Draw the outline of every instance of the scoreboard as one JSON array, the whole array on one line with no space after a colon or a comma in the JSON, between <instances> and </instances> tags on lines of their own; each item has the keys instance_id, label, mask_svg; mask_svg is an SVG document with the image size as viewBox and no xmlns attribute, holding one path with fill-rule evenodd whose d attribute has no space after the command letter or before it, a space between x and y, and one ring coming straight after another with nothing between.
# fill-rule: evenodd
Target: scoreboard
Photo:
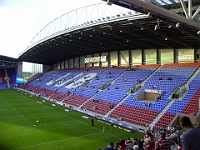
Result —
<instances>
[{"instance_id":1,"label":"scoreboard","mask_svg":"<svg viewBox=\"0 0 200 150\"><path fill-rule=\"evenodd\" d=\"M107 56L100 56L102 57L98 56L94 56L96 57L85 58L85 63L92 63L105 62L107 61Z\"/></svg>"}]
</instances>

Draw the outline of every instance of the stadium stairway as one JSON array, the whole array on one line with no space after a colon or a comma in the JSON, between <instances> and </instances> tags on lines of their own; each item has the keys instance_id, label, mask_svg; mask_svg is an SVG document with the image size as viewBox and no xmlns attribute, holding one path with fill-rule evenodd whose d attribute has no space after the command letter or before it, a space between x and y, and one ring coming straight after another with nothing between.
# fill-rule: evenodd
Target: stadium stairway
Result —
<instances>
[{"instance_id":1,"label":"stadium stairway","mask_svg":"<svg viewBox=\"0 0 200 150\"><path fill-rule=\"evenodd\" d=\"M132 94L130 93L125 97L112 109L106 114L105 115L104 117L108 117L112 112L113 111L121 104Z\"/></svg>"},{"instance_id":2,"label":"stadium stairway","mask_svg":"<svg viewBox=\"0 0 200 150\"><path fill-rule=\"evenodd\" d=\"M112 81L111 80L111 84L112 84L118 79L122 76L124 76L122 75L126 73L126 71L123 72L117 77Z\"/></svg>"},{"instance_id":3,"label":"stadium stairway","mask_svg":"<svg viewBox=\"0 0 200 150\"><path fill-rule=\"evenodd\" d=\"M127 96L123 98L123 100L118 103L114 108L107 113L104 117L109 117L112 112L116 109L119 107L117 106L120 106L126 99L130 97L131 94L132 96L132 93L128 92L127 93L128 95ZM133 126L137 126L139 128L143 127L141 125L129 122L126 122ZM153 73L156 73L159 69L161 66L159 65L160 66L155 66L157 67L156 70L151 73L150 77L153 75L155 74ZM143 84L144 86L145 81L146 81L150 78L147 78L140 84ZM118 120L116 118L111 118L115 120L115 119Z\"/></svg>"},{"instance_id":4,"label":"stadium stairway","mask_svg":"<svg viewBox=\"0 0 200 150\"><path fill-rule=\"evenodd\" d=\"M199 102L200 94L200 87L195 94L193 96L186 106L181 113L189 115L196 115L197 116L200 110Z\"/></svg>"},{"instance_id":5,"label":"stadium stairway","mask_svg":"<svg viewBox=\"0 0 200 150\"><path fill-rule=\"evenodd\" d=\"M149 126L151 128L153 128L160 119L166 112L171 105L175 102L175 99L171 99L171 100L165 107L158 115L151 123Z\"/></svg>"},{"instance_id":6,"label":"stadium stairway","mask_svg":"<svg viewBox=\"0 0 200 150\"><path fill-rule=\"evenodd\" d=\"M189 85L190 83L196 76L199 72L200 71L200 67L197 68L197 69L189 79L186 83L186 85Z\"/></svg>"},{"instance_id":7,"label":"stadium stairway","mask_svg":"<svg viewBox=\"0 0 200 150\"><path fill-rule=\"evenodd\" d=\"M55 83L57 83L61 80L65 79L67 76L71 75L71 73L68 73L64 75L55 80ZM68 83L68 79L66 82L62 82L59 86L62 86L66 84L67 81ZM57 84L54 85L57 86Z\"/></svg>"},{"instance_id":8,"label":"stadium stairway","mask_svg":"<svg viewBox=\"0 0 200 150\"><path fill-rule=\"evenodd\" d=\"M65 95L65 97L60 101L62 102L66 101L68 98L69 97L73 95L71 94L67 94L69 95Z\"/></svg>"},{"instance_id":9,"label":"stadium stairway","mask_svg":"<svg viewBox=\"0 0 200 150\"><path fill-rule=\"evenodd\" d=\"M86 104L87 102L95 97L95 95L99 94L97 93L96 92L93 96L83 103L81 103L83 104L79 106L80 110L82 107L82 106Z\"/></svg>"},{"instance_id":10,"label":"stadium stairway","mask_svg":"<svg viewBox=\"0 0 200 150\"><path fill-rule=\"evenodd\" d=\"M33 81L38 78L43 74L41 73L36 73L36 74L27 79L27 83L31 83L29 82Z\"/></svg>"},{"instance_id":11,"label":"stadium stairway","mask_svg":"<svg viewBox=\"0 0 200 150\"><path fill-rule=\"evenodd\" d=\"M182 95L180 95L178 99L181 100L187 93L189 89L189 85L191 82L196 76L199 72L200 71L200 67L197 68L197 69L190 77L186 82L185 84L180 87L185 87L186 88L186 92ZM171 98L172 98L172 94L175 92L171 92L173 93L168 97Z\"/></svg>"},{"instance_id":12,"label":"stadium stairway","mask_svg":"<svg viewBox=\"0 0 200 150\"><path fill-rule=\"evenodd\" d=\"M10 88L10 85L9 80L6 80L7 84L7 87ZM5 71L5 77L8 78L8 74L6 68Z\"/></svg>"},{"instance_id":13,"label":"stadium stairway","mask_svg":"<svg viewBox=\"0 0 200 150\"><path fill-rule=\"evenodd\" d=\"M82 107L83 106L89 101L95 97L99 92L96 93L86 101L83 103L81 103L83 104L79 106L80 110ZM106 71L105 69L104 71L98 74L96 74L97 76ZM93 78L90 80L90 82L95 79Z\"/></svg>"},{"instance_id":14,"label":"stadium stairway","mask_svg":"<svg viewBox=\"0 0 200 150\"><path fill-rule=\"evenodd\" d=\"M90 101L92 102L92 98L96 99L95 98L95 96L102 92L102 93L106 91L102 90L101 92L101 90L96 93L94 93L79 103L77 102L81 99L81 96L85 97L81 94L83 93L73 93L76 95L65 95L68 89L64 91L60 91L56 89L57 92L50 95L50 97L54 97L52 95L59 96L59 100L57 101L64 102L66 99L66 104L73 105L78 109L84 112L85 112L85 110L80 108L82 108L86 103L91 104ZM158 112L149 122L151 127L152 127L156 126L158 122L160 122L167 126L171 122L165 123L163 123L162 118L164 118L164 120L170 121L174 118L175 114L170 114L170 112L166 113L169 108L175 103L177 99L172 99L166 96L166 100L168 100L168 103L164 105L164 109L160 112ZM135 94L131 94L127 92L126 93L125 97L116 103L114 104L116 104L114 108L110 110L109 108L102 112L106 113L104 114L99 111L87 110L87 112L89 112L93 114L101 115L99 116L109 117L112 112L118 108L120 108L119 106L123 104L123 102L127 99L132 95L136 95ZM145 124L146 123L149 116L146 117L148 118L139 118L141 119L136 121L138 122L131 122L133 118L128 118L130 116L127 116L127 123L136 124L143 126L147 126ZM114 78L109 79L105 78L105 82L109 82L115 85L117 81L115 81L127 71L124 71L120 73L113 79ZM200 69L199 66L190 78L185 79L186 82L181 84L189 84L198 73ZM159 65L158 68L153 71L149 76L149 77L144 80L141 84L143 84L155 74L161 70L162 65ZM39 89L38 84L37 84L33 86L33 88L27 86L27 89L33 89L30 91L37 93L37 92L41 92L41 86ZM67 74L66 73L55 77L61 79L62 79L62 77ZM102 72L107 72L102 76L106 76L112 69L108 70ZM138 114L145 112L141 108L142 111L138 111ZM79 78L75 81L79 81L79 79L83 78L84 75ZM134 110L138 110L139 108L137 108L132 111L132 108L130 112L134 112ZM102 102L102 107L104 107L105 102ZM165 117L166 116L170 115L170 119ZM92 85L96 84L95 79ZM100 80L98 82L102 82L104 78ZM44 77L52 77L47 74L48 75ZM149 110L146 110L145 113L148 113ZM45 80L45 78L41 78L41 80ZM110 103L109 103L105 103L108 105L109 107ZM112 87L109 87L111 92ZM117 119L115 118L111 116L112 119ZM41 84L40 82L36 80L39 84ZM89 90L96 90L94 89L90 89L89 87ZM128 108L124 106L125 110ZM165 74L167 75L166 78L169 74ZM169 97L169 95L172 91L168 94ZM139 124L142 122L143 124ZM113 73L112 73L112 74L116 75ZM161 126L164 127L166 126Z\"/></svg>"},{"instance_id":15,"label":"stadium stairway","mask_svg":"<svg viewBox=\"0 0 200 150\"><path fill-rule=\"evenodd\" d=\"M162 65L159 66L159 67L148 76L148 78L147 78L141 83L142 87L146 84L144 83L149 80L156 72L160 70L161 67L162 69Z\"/></svg>"},{"instance_id":16,"label":"stadium stairway","mask_svg":"<svg viewBox=\"0 0 200 150\"><path fill-rule=\"evenodd\" d=\"M107 115L106 113L104 117L108 117L117 107L118 109L118 105L119 106L131 95L133 94L129 92L127 92L128 95L123 98L113 109L108 112L107 111ZM155 72L157 72L161 66L159 65L160 66L156 66L156 69L150 74L150 78ZM144 81L140 84L143 84L144 86L145 81L149 80L148 79L144 79L146 80L142 80ZM115 117L114 119L116 119ZM130 124L132 124L131 122ZM136 125L135 123L134 125Z\"/></svg>"},{"instance_id":17,"label":"stadium stairway","mask_svg":"<svg viewBox=\"0 0 200 150\"><path fill-rule=\"evenodd\" d=\"M173 96L171 95L168 97L172 99L170 101L165 107L159 114L152 122L149 126L151 127L151 128L155 126L159 120L163 117L164 114L166 114L166 112L176 100L177 99L171 98ZM197 69L188 80L184 85L188 87L189 87L190 82L194 79L199 72L200 71L200 67L197 68ZM180 100L185 96L187 92L186 93L182 95L182 96L178 98Z\"/></svg>"},{"instance_id":18,"label":"stadium stairway","mask_svg":"<svg viewBox=\"0 0 200 150\"><path fill-rule=\"evenodd\" d=\"M186 83L181 86L182 87L186 89L185 93L181 95L180 94L178 99L181 100L182 100L187 93L190 89L190 86L189 85L195 77L196 77L200 70L200 67L197 68L197 69L190 77L186 82ZM171 92L173 93L168 97L171 98L172 98L172 94L175 92Z\"/></svg>"},{"instance_id":19,"label":"stadium stairway","mask_svg":"<svg viewBox=\"0 0 200 150\"><path fill-rule=\"evenodd\" d=\"M4 88L2 89L7 88L13 88L15 85L15 80L16 76L14 71L11 69L2 69L4 68L0 69L0 88Z\"/></svg>"}]
</instances>

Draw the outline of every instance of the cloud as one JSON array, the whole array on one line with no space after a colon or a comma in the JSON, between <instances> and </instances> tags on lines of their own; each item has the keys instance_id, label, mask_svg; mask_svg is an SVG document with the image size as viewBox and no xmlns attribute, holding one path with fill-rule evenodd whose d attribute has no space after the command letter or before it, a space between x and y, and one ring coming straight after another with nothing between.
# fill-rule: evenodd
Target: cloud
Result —
<instances>
[{"instance_id":1,"label":"cloud","mask_svg":"<svg viewBox=\"0 0 200 150\"><path fill-rule=\"evenodd\" d=\"M101 2L101 0L4 0L0 0L0 37L0 55L4 55L16 58L19 54L25 50L29 43L36 34L38 32L46 25L51 21L56 18L63 14L83 6L87 6L87 5Z\"/></svg>"}]
</instances>

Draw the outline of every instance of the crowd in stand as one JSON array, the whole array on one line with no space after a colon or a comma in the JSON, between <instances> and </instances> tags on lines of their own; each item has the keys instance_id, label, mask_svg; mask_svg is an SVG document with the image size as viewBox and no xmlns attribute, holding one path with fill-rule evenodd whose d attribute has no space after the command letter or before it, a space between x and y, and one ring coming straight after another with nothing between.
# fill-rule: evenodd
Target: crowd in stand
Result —
<instances>
[{"instance_id":1,"label":"crowd in stand","mask_svg":"<svg viewBox=\"0 0 200 150\"><path fill-rule=\"evenodd\" d=\"M102 149L103 148L98 148L98 150L200 150L200 123L198 127L194 128L191 122L189 117L185 116L183 116L180 120L181 129L170 128L166 129L147 129L147 131L146 131L143 139L138 139L128 138L125 140L122 139L115 143L111 142L109 144L106 148Z\"/></svg>"}]
</instances>

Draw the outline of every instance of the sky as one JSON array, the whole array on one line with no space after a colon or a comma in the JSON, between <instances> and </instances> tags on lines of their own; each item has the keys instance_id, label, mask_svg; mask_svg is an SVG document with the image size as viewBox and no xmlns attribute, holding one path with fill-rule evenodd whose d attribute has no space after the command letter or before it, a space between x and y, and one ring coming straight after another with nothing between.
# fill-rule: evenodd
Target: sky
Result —
<instances>
[{"instance_id":1,"label":"sky","mask_svg":"<svg viewBox=\"0 0 200 150\"><path fill-rule=\"evenodd\" d=\"M67 12L74 10L78 8L92 4L101 3L103 0L0 0L0 55L8 56L11 57L18 58L19 54L23 52L26 48L32 39L43 27L56 18Z\"/></svg>"}]
</instances>

